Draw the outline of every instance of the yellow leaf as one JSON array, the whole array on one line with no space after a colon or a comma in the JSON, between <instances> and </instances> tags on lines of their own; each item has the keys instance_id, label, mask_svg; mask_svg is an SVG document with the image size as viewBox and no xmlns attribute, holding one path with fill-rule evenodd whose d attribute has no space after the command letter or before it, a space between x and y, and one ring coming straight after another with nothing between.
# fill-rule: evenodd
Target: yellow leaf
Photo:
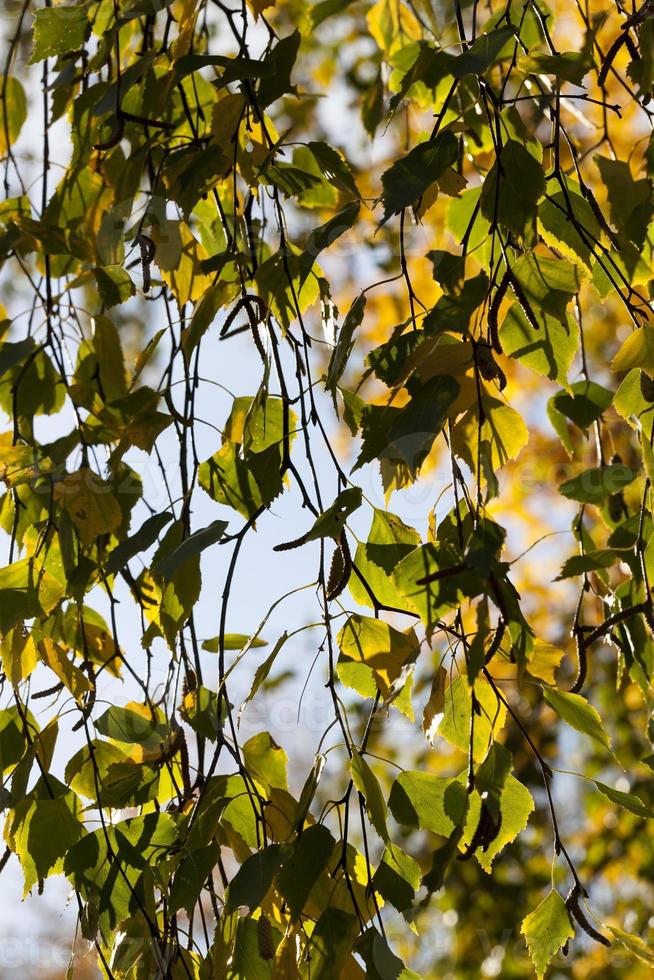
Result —
<instances>
[{"instance_id":1,"label":"yellow leaf","mask_svg":"<svg viewBox=\"0 0 654 980\"><path fill-rule=\"evenodd\" d=\"M209 257L207 251L195 238L186 223L178 220L170 220L163 223L161 228L153 230L152 237L156 246L155 261L158 266L163 280L170 288L180 306L190 301L197 301L213 282L214 276L202 274L200 263Z\"/></svg>"},{"instance_id":2,"label":"yellow leaf","mask_svg":"<svg viewBox=\"0 0 654 980\"><path fill-rule=\"evenodd\" d=\"M248 5L254 13L256 19L265 10L275 5L276 0L248 0Z\"/></svg>"},{"instance_id":3,"label":"yellow leaf","mask_svg":"<svg viewBox=\"0 0 654 980\"><path fill-rule=\"evenodd\" d=\"M532 650L526 654L527 669L532 676L542 680L552 686L556 686L555 672L565 654L560 648L536 638Z\"/></svg>"},{"instance_id":4,"label":"yellow leaf","mask_svg":"<svg viewBox=\"0 0 654 980\"><path fill-rule=\"evenodd\" d=\"M200 9L195 0L181 0L179 7L182 9L177 12L177 19L178 35L172 47L172 54L174 58L178 58L186 54L190 51L199 9Z\"/></svg>"},{"instance_id":5,"label":"yellow leaf","mask_svg":"<svg viewBox=\"0 0 654 980\"><path fill-rule=\"evenodd\" d=\"M408 45L411 40L418 41L422 36L422 29L420 23L410 9L396 0L378 0L369 11L367 17L368 28L372 36L382 51L388 55Z\"/></svg>"},{"instance_id":6,"label":"yellow leaf","mask_svg":"<svg viewBox=\"0 0 654 980\"><path fill-rule=\"evenodd\" d=\"M36 648L31 634L24 634L22 626L18 626L9 632L2 641L0 647L2 655L3 670L12 686L17 687L20 682L29 676L36 666Z\"/></svg>"}]
</instances>

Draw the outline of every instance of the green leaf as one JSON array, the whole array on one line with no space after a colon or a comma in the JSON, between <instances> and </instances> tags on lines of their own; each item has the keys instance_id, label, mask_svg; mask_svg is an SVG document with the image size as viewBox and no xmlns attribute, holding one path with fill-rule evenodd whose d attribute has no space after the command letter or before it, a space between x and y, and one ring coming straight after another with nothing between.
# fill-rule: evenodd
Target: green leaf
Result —
<instances>
[{"instance_id":1,"label":"green leaf","mask_svg":"<svg viewBox=\"0 0 654 980\"><path fill-rule=\"evenodd\" d=\"M588 469L560 485L559 491L564 497L584 503L600 504L609 496L618 492L631 483L638 475L637 471L623 464L610 464L594 468Z\"/></svg>"},{"instance_id":2,"label":"green leaf","mask_svg":"<svg viewBox=\"0 0 654 980\"><path fill-rule=\"evenodd\" d=\"M604 747L610 749L610 740L604 728L601 717L595 708L580 694L559 691L553 688L545 687L544 692L545 699L556 712L565 722L578 731L589 736Z\"/></svg>"},{"instance_id":3,"label":"green leaf","mask_svg":"<svg viewBox=\"0 0 654 980\"><path fill-rule=\"evenodd\" d=\"M523 234L527 223L536 215L537 202L545 191L545 178L542 166L522 144L514 140L509 140L502 148L499 158L493 165L482 186L480 201L481 213L492 225L499 223L519 234Z\"/></svg>"},{"instance_id":4,"label":"green leaf","mask_svg":"<svg viewBox=\"0 0 654 980\"><path fill-rule=\"evenodd\" d=\"M149 549L157 540L159 535L163 529L172 519L173 515L169 512L154 515L146 520L135 534L121 542L113 550L108 557L105 568L108 574L114 574L124 568L130 560L138 554Z\"/></svg>"},{"instance_id":5,"label":"green leaf","mask_svg":"<svg viewBox=\"0 0 654 980\"><path fill-rule=\"evenodd\" d=\"M524 936L539 980L543 978L550 962L562 946L574 937L574 931L565 901L553 888L536 909L524 918L520 931Z\"/></svg>"},{"instance_id":6,"label":"green leaf","mask_svg":"<svg viewBox=\"0 0 654 980\"><path fill-rule=\"evenodd\" d=\"M506 354L519 360L530 369L563 385L567 384L568 372L576 354L579 342L579 329L576 320L569 314L562 323L558 318L548 314L539 316L539 329L535 329L523 311L519 303L515 303L509 310L502 324L500 335L502 346Z\"/></svg>"},{"instance_id":7,"label":"green leaf","mask_svg":"<svg viewBox=\"0 0 654 980\"><path fill-rule=\"evenodd\" d=\"M367 541L358 544L354 560L357 568L373 593L377 602L390 606L402 608L405 603L404 598L393 582L391 575L397 564L420 544L420 537L416 530L407 525L395 514L375 508L372 522ZM353 575L348 585L353 598L360 605L371 607L374 605L372 598L357 575Z\"/></svg>"},{"instance_id":8,"label":"green leaf","mask_svg":"<svg viewBox=\"0 0 654 980\"><path fill-rule=\"evenodd\" d=\"M465 752L469 753L473 706L472 695L467 678L459 675L445 692L442 720L436 732L453 745ZM502 729L506 719L506 707L499 699L488 682L482 676L475 680L474 693L479 709L474 715L473 759L480 762L486 755L495 735Z\"/></svg>"},{"instance_id":9,"label":"green leaf","mask_svg":"<svg viewBox=\"0 0 654 980\"><path fill-rule=\"evenodd\" d=\"M446 330L464 334L468 330L473 314L485 300L488 294L489 284L487 274L483 272L478 275L467 280L458 295L445 295L440 298L434 307L423 319L423 327L426 332L439 334Z\"/></svg>"},{"instance_id":10,"label":"green leaf","mask_svg":"<svg viewBox=\"0 0 654 980\"><path fill-rule=\"evenodd\" d=\"M268 645L268 641L262 639L257 636L250 636L246 634L234 633L226 633L224 637L224 650L242 650L247 644L248 648L256 648L263 647ZM214 653L219 652L219 637L213 637L202 642L202 649Z\"/></svg>"},{"instance_id":11,"label":"green leaf","mask_svg":"<svg viewBox=\"0 0 654 980\"><path fill-rule=\"evenodd\" d=\"M65 592L64 585L36 562L33 558L26 558L0 568L0 633L5 634L22 620L27 620L37 617L47 616L59 603Z\"/></svg>"},{"instance_id":12,"label":"green leaf","mask_svg":"<svg viewBox=\"0 0 654 980\"><path fill-rule=\"evenodd\" d=\"M594 570L609 568L612 566L618 557L614 551L607 549L603 549L582 555L574 555L565 561L558 576L556 577L555 581L578 576Z\"/></svg>"},{"instance_id":13,"label":"green leaf","mask_svg":"<svg viewBox=\"0 0 654 980\"><path fill-rule=\"evenodd\" d=\"M292 549L300 546L306 543L324 538L332 538L337 541L340 537L348 517L361 506L362 498L362 490L358 487L349 487L339 494L333 504L317 517L312 527L304 534L300 538L275 546L274 550L281 551Z\"/></svg>"},{"instance_id":14,"label":"green leaf","mask_svg":"<svg viewBox=\"0 0 654 980\"><path fill-rule=\"evenodd\" d=\"M567 306L571 299L580 289L581 279L578 269L574 264L562 258L551 259L534 252L526 252L511 266L511 270L522 288L538 319L540 311L551 314L565 323Z\"/></svg>"},{"instance_id":15,"label":"green leaf","mask_svg":"<svg viewBox=\"0 0 654 980\"><path fill-rule=\"evenodd\" d=\"M271 844L248 857L231 880L226 893L225 908L229 912L241 907L247 907L251 912L258 908L265 897L271 885L275 875L281 866L288 853L288 846L279 844Z\"/></svg>"},{"instance_id":16,"label":"green leaf","mask_svg":"<svg viewBox=\"0 0 654 980\"><path fill-rule=\"evenodd\" d=\"M90 24L82 5L62 5L55 7L36 10L33 26L33 49L29 64L34 64L47 58L69 53L82 47L90 30Z\"/></svg>"},{"instance_id":17,"label":"green leaf","mask_svg":"<svg viewBox=\"0 0 654 980\"><path fill-rule=\"evenodd\" d=\"M580 264L582 270L591 270L591 261L594 255L594 243L602 238L602 229L588 201L582 196L579 184L567 179L565 192L562 188L549 196L538 206L538 228L542 238L550 246L567 258Z\"/></svg>"},{"instance_id":18,"label":"green leaf","mask_svg":"<svg viewBox=\"0 0 654 980\"><path fill-rule=\"evenodd\" d=\"M221 540L227 527L227 522L218 520L213 522L208 526L191 534L175 548L156 561L152 567L153 574L161 575L164 579L170 580L181 566L190 559L198 556L207 548Z\"/></svg>"},{"instance_id":19,"label":"green leaf","mask_svg":"<svg viewBox=\"0 0 654 980\"><path fill-rule=\"evenodd\" d=\"M351 773L354 784L359 793L363 796L370 819L375 829L383 841L388 842L389 836L386 821L386 805L377 778L363 756L358 752L354 752L350 762Z\"/></svg>"},{"instance_id":20,"label":"green leaf","mask_svg":"<svg viewBox=\"0 0 654 980\"><path fill-rule=\"evenodd\" d=\"M389 841L386 846L379 864L373 876L373 887L385 900L390 902L398 911L403 912L412 906L417 892L420 886L422 874L420 866L412 857L404 852L400 847Z\"/></svg>"},{"instance_id":21,"label":"green leaf","mask_svg":"<svg viewBox=\"0 0 654 980\"><path fill-rule=\"evenodd\" d=\"M640 798L634 794L618 790L600 781L593 779L593 781L602 794L606 796L612 802L638 816L643 817L648 819L654 817L654 812L651 808L644 804Z\"/></svg>"},{"instance_id":22,"label":"green leaf","mask_svg":"<svg viewBox=\"0 0 654 980\"><path fill-rule=\"evenodd\" d=\"M5 837L12 851L19 857L24 877L24 898L38 881L62 870L64 858L69 850L83 835L84 828L78 817L79 801L72 792L52 776L41 776L33 790L16 804L9 813L5 830Z\"/></svg>"},{"instance_id":23,"label":"green leaf","mask_svg":"<svg viewBox=\"0 0 654 980\"><path fill-rule=\"evenodd\" d=\"M316 28L327 19L340 12L346 9L355 0L321 0L321 2L316 3L311 6L311 20L312 28Z\"/></svg>"},{"instance_id":24,"label":"green leaf","mask_svg":"<svg viewBox=\"0 0 654 980\"><path fill-rule=\"evenodd\" d=\"M193 849L189 854L182 858L171 882L168 901L171 914L183 909L190 915L220 857L220 850L216 843L211 843L205 846Z\"/></svg>"},{"instance_id":25,"label":"green leaf","mask_svg":"<svg viewBox=\"0 0 654 980\"><path fill-rule=\"evenodd\" d=\"M430 379L416 390L407 405L403 407L368 405L364 407L362 420L363 442L354 470L377 458L406 468L411 478L415 479L433 444L446 422L449 409L459 394L460 386L456 380L448 375L440 375Z\"/></svg>"},{"instance_id":26,"label":"green leaf","mask_svg":"<svg viewBox=\"0 0 654 980\"><path fill-rule=\"evenodd\" d=\"M125 302L136 294L136 288L128 272L120 266L116 265L96 267L94 272L99 294L104 305L109 308Z\"/></svg>"},{"instance_id":27,"label":"green leaf","mask_svg":"<svg viewBox=\"0 0 654 980\"><path fill-rule=\"evenodd\" d=\"M128 395L123 352L117 327L107 316L95 316L93 323L93 346L97 362L97 369L102 389L104 401L110 402Z\"/></svg>"},{"instance_id":28,"label":"green leaf","mask_svg":"<svg viewBox=\"0 0 654 980\"><path fill-rule=\"evenodd\" d=\"M0 774L4 774L19 763L28 747L28 742L23 722L16 706L13 705L5 709L0 709Z\"/></svg>"},{"instance_id":29,"label":"green leaf","mask_svg":"<svg viewBox=\"0 0 654 980\"><path fill-rule=\"evenodd\" d=\"M225 296L223 284L219 282L208 289L196 305L188 329L183 334L182 343L185 353L189 357L217 316L218 312L225 302Z\"/></svg>"},{"instance_id":30,"label":"green leaf","mask_svg":"<svg viewBox=\"0 0 654 980\"><path fill-rule=\"evenodd\" d=\"M266 680L279 653L289 637L289 633L285 631L278 640L269 655L263 663L259 665L256 671L248 694L244 700L239 710L239 718L249 702L250 703Z\"/></svg>"},{"instance_id":31,"label":"green leaf","mask_svg":"<svg viewBox=\"0 0 654 980\"><path fill-rule=\"evenodd\" d=\"M290 34L278 40L263 60L265 71L259 85L257 93L257 101L259 106L262 110L286 93L295 91L291 81L291 74L295 63L302 39L299 30L295 30Z\"/></svg>"},{"instance_id":32,"label":"green leaf","mask_svg":"<svg viewBox=\"0 0 654 980\"><path fill-rule=\"evenodd\" d=\"M36 345L32 337L28 337L20 341L14 343L10 342L4 342L0 348L0 379L10 370L23 362L34 350Z\"/></svg>"},{"instance_id":33,"label":"green leaf","mask_svg":"<svg viewBox=\"0 0 654 980\"><path fill-rule=\"evenodd\" d=\"M327 908L320 917L311 934L309 946L311 961L311 980L331 980L335 977L340 977L342 970L351 954L352 945L360 929L358 918L338 908Z\"/></svg>"},{"instance_id":34,"label":"green leaf","mask_svg":"<svg viewBox=\"0 0 654 980\"><path fill-rule=\"evenodd\" d=\"M651 179L644 177L634 181L628 160L610 159L599 155L594 158L607 191L611 223L617 228L621 238L634 243L638 248L642 248L654 209L654 204Z\"/></svg>"},{"instance_id":35,"label":"green leaf","mask_svg":"<svg viewBox=\"0 0 654 980\"><path fill-rule=\"evenodd\" d=\"M409 603L409 608L418 612L429 635L433 631L442 614L459 606L464 598L471 598L482 592L482 583L477 573L464 567L456 574L447 574L435 581L423 582L424 578L462 566L463 557L459 551L447 542L427 543L415 549L397 564L392 573L392 579L398 590Z\"/></svg>"},{"instance_id":36,"label":"green leaf","mask_svg":"<svg viewBox=\"0 0 654 980\"><path fill-rule=\"evenodd\" d=\"M611 363L612 370L616 372L627 372L634 368L639 368L646 372L650 377L654 377L654 326L645 323L643 326L633 331L622 344Z\"/></svg>"},{"instance_id":37,"label":"green leaf","mask_svg":"<svg viewBox=\"0 0 654 980\"><path fill-rule=\"evenodd\" d=\"M393 953L387 941L372 925L364 931L357 939L355 946L355 950L362 958L366 966L365 976L371 980L421 980L420 976L404 966L402 960Z\"/></svg>"},{"instance_id":38,"label":"green leaf","mask_svg":"<svg viewBox=\"0 0 654 980\"><path fill-rule=\"evenodd\" d=\"M238 444L227 441L212 457L201 464L198 473L200 486L216 501L234 509L248 519L253 517L260 509L271 504L282 488L282 480L279 474L279 463L280 455L278 447L270 447L262 452L252 455L249 462L243 458ZM251 469L256 465L258 480Z\"/></svg>"},{"instance_id":39,"label":"green leaf","mask_svg":"<svg viewBox=\"0 0 654 980\"><path fill-rule=\"evenodd\" d=\"M310 141L306 144L315 159L325 179L345 193L357 198L360 196L352 171L341 153L323 141ZM354 212L345 210L340 214L350 214Z\"/></svg>"},{"instance_id":40,"label":"green leaf","mask_svg":"<svg viewBox=\"0 0 654 980\"><path fill-rule=\"evenodd\" d=\"M484 418L481 425L477 409L470 409L457 423L453 431L452 443L455 453L462 458L479 479L483 475L487 479L510 460L517 458L529 439L529 431L521 415L509 405L496 399L484 399ZM481 455L482 474L477 473Z\"/></svg>"},{"instance_id":41,"label":"green leaf","mask_svg":"<svg viewBox=\"0 0 654 980\"><path fill-rule=\"evenodd\" d=\"M112 705L95 721L96 730L115 741L137 744L152 748L157 748L161 742L168 738L169 730L167 725L163 719L153 715L150 709L136 703L132 703L124 707Z\"/></svg>"},{"instance_id":42,"label":"green leaf","mask_svg":"<svg viewBox=\"0 0 654 980\"><path fill-rule=\"evenodd\" d=\"M516 33L514 27L509 24L499 28L495 27L485 32L464 52L455 58L452 70L452 74L457 78L461 78L468 74L483 75L498 58L503 49Z\"/></svg>"},{"instance_id":43,"label":"green leaf","mask_svg":"<svg viewBox=\"0 0 654 980\"><path fill-rule=\"evenodd\" d=\"M160 812L134 817L86 835L67 851L64 861L64 872L86 902L92 898L96 904L101 928L111 931L120 923L154 901L154 879L152 871L165 858L177 838L177 827L171 814ZM120 863L121 873L116 873L116 862Z\"/></svg>"},{"instance_id":44,"label":"green leaf","mask_svg":"<svg viewBox=\"0 0 654 980\"><path fill-rule=\"evenodd\" d=\"M458 141L452 132L446 130L431 140L420 143L405 156L396 161L382 176L384 212L382 225L394 214L413 203L450 167L455 163L458 153Z\"/></svg>"},{"instance_id":45,"label":"green leaf","mask_svg":"<svg viewBox=\"0 0 654 980\"><path fill-rule=\"evenodd\" d=\"M581 51L567 51L550 54L543 52L537 52L519 58L518 65L521 70L534 74L548 74L553 76L557 79L568 81L577 86L581 86L584 77L594 64L592 44L594 35L590 30L586 32L586 37Z\"/></svg>"},{"instance_id":46,"label":"green leaf","mask_svg":"<svg viewBox=\"0 0 654 980\"><path fill-rule=\"evenodd\" d=\"M634 428L641 429L646 438L650 440L654 429L654 403L646 399L643 395L641 379L642 375L640 369L634 369L629 372L620 385L615 395L614 404L617 412Z\"/></svg>"},{"instance_id":47,"label":"green leaf","mask_svg":"<svg viewBox=\"0 0 654 980\"><path fill-rule=\"evenodd\" d=\"M547 412L549 419L567 451L571 456L573 447L565 420L568 419L580 428L584 430L590 427L610 405L613 399L613 393L595 382L589 381L580 381L572 385L569 390L562 390L551 397L547 404Z\"/></svg>"},{"instance_id":48,"label":"green leaf","mask_svg":"<svg viewBox=\"0 0 654 980\"><path fill-rule=\"evenodd\" d=\"M405 826L431 831L447 838L463 819L466 807L466 788L458 779L442 777L420 771L404 771L393 783L389 799L389 808L395 820Z\"/></svg>"},{"instance_id":49,"label":"green leaf","mask_svg":"<svg viewBox=\"0 0 654 980\"><path fill-rule=\"evenodd\" d=\"M319 267L315 266L311 275L306 274L306 260L300 250L290 244L269 256L258 268L256 274L256 282L261 296L285 331L320 297L318 279L320 274Z\"/></svg>"},{"instance_id":50,"label":"green leaf","mask_svg":"<svg viewBox=\"0 0 654 980\"><path fill-rule=\"evenodd\" d=\"M285 859L275 879L275 886L287 904L291 919L295 922L299 920L314 885L326 869L334 849L335 841L329 830L320 823L304 829L300 837L293 842L291 853Z\"/></svg>"},{"instance_id":51,"label":"green leaf","mask_svg":"<svg viewBox=\"0 0 654 980\"><path fill-rule=\"evenodd\" d=\"M366 304L366 298L365 293L360 293L352 304L338 333L336 344L331 353L325 385L332 394L332 398L336 399L336 389L345 370L353 347L355 333L362 323Z\"/></svg>"},{"instance_id":52,"label":"green leaf","mask_svg":"<svg viewBox=\"0 0 654 980\"><path fill-rule=\"evenodd\" d=\"M180 706L180 715L197 734L213 742L217 740L224 724L224 702L219 702L216 692L200 684L200 686L186 694Z\"/></svg>"}]
</instances>

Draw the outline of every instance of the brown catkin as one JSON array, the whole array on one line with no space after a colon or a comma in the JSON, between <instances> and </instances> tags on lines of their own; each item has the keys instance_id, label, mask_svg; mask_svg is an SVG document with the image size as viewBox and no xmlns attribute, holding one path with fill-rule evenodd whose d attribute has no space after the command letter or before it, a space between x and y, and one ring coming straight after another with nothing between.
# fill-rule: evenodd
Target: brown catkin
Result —
<instances>
[{"instance_id":1,"label":"brown catkin","mask_svg":"<svg viewBox=\"0 0 654 980\"><path fill-rule=\"evenodd\" d=\"M346 587L350 578L352 570L352 562L351 555L345 532L341 532L338 547L333 556L330 569L326 592L327 598L330 601L339 597Z\"/></svg>"},{"instance_id":2,"label":"brown catkin","mask_svg":"<svg viewBox=\"0 0 654 980\"><path fill-rule=\"evenodd\" d=\"M259 957L264 960L268 961L274 958L276 950L271 924L266 915L262 913L257 921L257 940Z\"/></svg>"},{"instance_id":3,"label":"brown catkin","mask_svg":"<svg viewBox=\"0 0 654 980\"><path fill-rule=\"evenodd\" d=\"M342 553L339 545L334 552L331 563L327 585L327 598L331 599L332 596L338 589L342 579L344 568Z\"/></svg>"},{"instance_id":4,"label":"brown catkin","mask_svg":"<svg viewBox=\"0 0 654 980\"><path fill-rule=\"evenodd\" d=\"M568 911L574 918L583 931L591 938L602 945L609 947L611 944L608 939L591 925L580 906L580 894L578 885L574 885L566 898L565 903Z\"/></svg>"},{"instance_id":5,"label":"brown catkin","mask_svg":"<svg viewBox=\"0 0 654 980\"><path fill-rule=\"evenodd\" d=\"M532 327L536 330L540 330L541 326L517 277L509 270L510 282L517 300L526 318Z\"/></svg>"},{"instance_id":6,"label":"brown catkin","mask_svg":"<svg viewBox=\"0 0 654 980\"><path fill-rule=\"evenodd\" d=\"M498 317L501 304L506 294L509 283L509 273L506 272L496 289L495 293L489 307L487 320L488 326L488 339L493 349L499 354L503 353L503 349L501 343L499 335Z\"/></svg>"}]
</instances>

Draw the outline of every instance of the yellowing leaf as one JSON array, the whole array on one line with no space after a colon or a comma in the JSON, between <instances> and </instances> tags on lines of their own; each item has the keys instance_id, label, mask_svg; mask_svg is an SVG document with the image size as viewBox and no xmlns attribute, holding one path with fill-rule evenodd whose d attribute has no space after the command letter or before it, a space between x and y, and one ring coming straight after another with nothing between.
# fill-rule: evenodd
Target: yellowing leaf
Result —
<instances>
[{"instance_id":1,"label":"yellowing leaf","mask_svg":"<svg viewBox=\"0 0 654 980\"><path fill-rule=\"evenodd\" d=\"M4 156L9 148L17 139L27 116L27 103L24 89L20 81L12 76L6 76L4 80L0 82L0 156Z\"/></svg>"},{"instance_id":2,"label":"yellowing leaf","mask_svg":"<svg viewBox=\"0 0 654 980\"><path fill-rule=\"evenodd\" d=\"M91 545L98 536L116 530L122 521L122 511L111 485L98 476L87 466L76 472L69 474L54 487L54 497L66 510L75 526L84 545Z\"/></svg>"},{"instance_id":3,"label":"yellowing leaf","mask_svg":"<svg viewBox=\"0 0 654 980\"><path fill-rule=\"evenodd\" d=\"M477 472L479 448L482 452L482 465L486 465L492 473L511 459L515 459L529 440L529 432L523 419L514 408L496 399L489 399L484 402L484 421L480 427L477 408L470 409L457 423L453 431L452 441L455 452L469 465L473 472Z\"/></svg>"},{"instance_id":4,"label":"yellowing leaf","mask_svg":"<svg viewBox=\"0 0 654 980\"><path fill-rule=\"evenodd\" d=\"M553 889L548 895L535 910L525 917L522 923L521 932L525 937L532 961L539 980L543 978L549 963L563 945L575 935L564 899Z\"/></svg>"},{"instance_id":5,"label":"yellowing leaf","mask_svg":"<svg viewBox=\"0 0 654 980\"><path fill-rule=\"evenodd\" d=\"M214 276L203 274L200 263L208 258L208 253L193 235L185 221L165 221L161 229L153 230L152 236L156 246L155 261L159 268L163 280L170 288L180 306L188 302L198 300L214 281Z\"/></svg>"},{"instance_id":6,"label":"yellowing leaf","mask_svg":"<svg viewBox=\"0 0 654 980\"><path fill-rule=\"evenodd\" d=\"M392 683L399 678L403 667L408 662L414 660L419 651L419 644L413 628L407 633L402 633L381 620L366 617L357 614L350 617L338 635L337 641L343 654L353 661L365 664L371 668L382 696L387 699L390 695Z\"/></svg>"},{"instance_id":7,"label":"yellowing leaf","mask_svg":"<svg viewBox=\"0 0 654 980\"><path fill-rule=\"evenodd\" d=\"M38 649L40 658L54 673L75 698L78 703L91 688L90 681L80 668L76 666L68 657L65 650L48 636L44 636L38 643Z\"/></svg>"},{"instance_id":8,"label":"yellowing leaf","mask_svg":"<svg viewBox=\"0 0 654 980\"><path fill-rule=\"evenodd\" d=\"M616 372L627 372L634 368L640 368L654 378L654 326L645 323L642 327L633 331L620 347L611 364L612 370Z\"/></svg>"},{"instance_id":9,"label":"yellowing leaf","mask_svg":"<svg viewBox=\"0 0 654 980\"><path fill-rule=\"evenodd\" d=\"M39 453L35 447L24 445L8 445L0 444L0 481L6 484L7 488L12 488L30 482L40 475L50 472L53 464L50 460L44 457L39 458ZM0 441L6 438L12 439L11 434L7 433L0 437Z\"/></svg>"},{"instance_id":10,"label":"yellowing leaf","mask_svg":"<svg viewBox=\"0 0 654 980\"><path fill-rule=\"evenodd\" d=\"M438 728L438 734L458 748L467 753L470 745L472 712L472 695L467 678L459 675L445 693L442 721ZM506 709L484 677L478 677L475 682L474 691L479 710L474 715L473 759L478 762L483 760L495 735L500 731L506 721Z\"/></svg>"},{"instance_id":11,"label":"yellowing leaf","mask_svg":"<svg viewBox=\"0 0 654 980\"><path fill-rule=\"evenodd\" d=\"M355 752L350 761L351 774L355 786L364 799L372 823L382 840L388 842L389 838L386 820L386 804L377 778L365 759L359 752Z\"/></svg>"},{"instance_id":12,"label":"yellowing leaf","mask_svg":"<svg viewBox=\"0 0 654 980\"><path fill-rule=\"evenodd\" d=\"M601 717L595 708L582 696L575 693L559 691L554 688L545 688L544 694L547 701L562 719L578 731L589 736L606 748L610 749L610 739L604 728Z\"/></svg>"},{"instance_id":13,"label":"yellowing leaf","mask_svg":"<svg viewBox=\"0 0 654 980\"><path fill-rule=\"evenodd\" d=\"M475 851L475 855L484 872L490 873L493 860L507 844L511 843L526 827L529 817L535 806L534 801L528 789L512 775L508 776L499 796L499 804L501 819L498 834L485 849L479 847ZM465 829L460 846L462 850L470 842L479 822L482 803L479 793L475 791L470 797Z\"/></svg>"},{"instance_id":14,"label":"yellowing leaf","mask_svg":"<svg viewBox=\"0 0 654 980\"><path fill-rule=\"evenodd\" d=\"M643 962L654 968L654 951L639 937L624 931L616 927L608 926L609 930L616 939L635 956Z\"/></svg>"}]
</instances>

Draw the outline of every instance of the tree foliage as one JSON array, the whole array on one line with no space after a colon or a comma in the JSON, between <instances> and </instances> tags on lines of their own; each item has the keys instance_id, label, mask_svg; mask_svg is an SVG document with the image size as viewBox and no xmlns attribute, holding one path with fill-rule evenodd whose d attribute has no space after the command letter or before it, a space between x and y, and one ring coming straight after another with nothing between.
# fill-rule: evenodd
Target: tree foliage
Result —
<instances>
[{"instance_id":1,"label":"tree foliage","mask_svg":"<svg viewBox=\"0 0 654 980\"><path fill-rule=\"evenodd\" d=\"M18 859L27 896L52 875L65 875L78 906L78 929L106 977L284 978L543 977L554 960L559 976L650 976L654 955L647 943L654 850L646 822L654 816L653 675L654 287L653 5L554 1L291 0L99 0L15 3L7 5L8 45L0 97L0 149L6 195L0 213L3 296L0 356L2 523L0 767L3 775L5 865ZM312 673L325 688L330 716L283 739L272 723L246 737L241 723L288 684L298 704Z\"/></svg>"}]
</instances>

